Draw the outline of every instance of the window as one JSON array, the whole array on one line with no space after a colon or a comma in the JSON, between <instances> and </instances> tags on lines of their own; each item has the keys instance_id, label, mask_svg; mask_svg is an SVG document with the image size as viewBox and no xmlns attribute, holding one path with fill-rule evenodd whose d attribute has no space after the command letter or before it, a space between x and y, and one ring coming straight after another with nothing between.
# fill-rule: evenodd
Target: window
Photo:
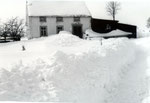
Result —
<instances>
[{"instance_id":1,"label":"window","mask_svg":"<svg viewBox=\"0 0 150 103\"><path fill-rule=\"evenodd\" d=\"M59 32L64 30L63 26L57 26L57 33L59 33Z\"/></svg>"},{"instance_id":2,"label":"window","mask_svg":"<svg viewBox=\"0 0 150 103\"><path fill-rule=\"evenodd\" d=\"M47 26L41 26L40 29L40 35L43 36L47 36Z\"/></svg>"},{"instance_id":3,"label":"window","mask_svg":"<svg viewBox=\"0 0 150 103\"><path fill-rule=\"evenodd\" d=\"M41 18L40 16L40 22L46 22L46 17L42 16Z\"/></svg>"},{"instance_id":4,"label":"window","mask_svg":"<svg viewBox=\"0 0 150 103\"><path fill-rule=\"evenodd\" d=\"M63 22L63 17L56 17L56 21L59 22Z\"/></svg>"},{"instance_id":5,"label":"window","mask_svg":"<svg viewBox=\"0 0 150 103\"><path fill-rule=\"evenodd\" d=\"M111 27L108 23L106 26L106 30L111 30Z\"/></svg>"},{"instance_id":6,"label":"window","mask_svg":"<svg viewBox=\"0 0 150 103\"><path fill-rule=\"evenodd\" d=\"M80 22L80 17L74 17L74 22Z\"/></svg>"}]
</instances>

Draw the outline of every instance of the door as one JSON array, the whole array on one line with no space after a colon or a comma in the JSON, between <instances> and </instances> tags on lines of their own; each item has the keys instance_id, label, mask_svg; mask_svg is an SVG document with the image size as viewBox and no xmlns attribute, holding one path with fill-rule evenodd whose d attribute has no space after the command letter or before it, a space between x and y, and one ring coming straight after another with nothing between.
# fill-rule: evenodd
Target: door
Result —
<instances>
[{"instance_id":1,"label":"door","mask_svg":"<svg viewBox=\"0 0 150 103\"><path fill-rule=\"evenodd\" d=\"M72 27L72 33L77 36L81 38L82 38L82 24L73 24Z\"/></svg>"}]
</instances>

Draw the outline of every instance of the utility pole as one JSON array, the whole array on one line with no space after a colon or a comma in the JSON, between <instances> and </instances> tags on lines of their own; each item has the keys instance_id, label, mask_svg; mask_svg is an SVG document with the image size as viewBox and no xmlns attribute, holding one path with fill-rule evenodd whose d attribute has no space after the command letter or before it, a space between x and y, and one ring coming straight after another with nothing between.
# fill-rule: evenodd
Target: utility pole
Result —
<instances>
[{"instance_id":1,"label":"utility pole","mask_svg":"<svg viewBox=\"0 0 150 103\"><path fill-rule=\"evenodd\" d=\"M29 39L30 37L30 32L29 23L29 19L28 8L29 4L28 6L28 0L26 0L26 35Z\"/></svg>"},{"instance_id":2,"label":"utility pole","mask_svg":"<svg viewBox=\"0 0 150 103\"><path fill-rule=\"evenodd\" d=\"M28 26L28 1L26 0L26 26Z\"/></svg>"}]
</instances>

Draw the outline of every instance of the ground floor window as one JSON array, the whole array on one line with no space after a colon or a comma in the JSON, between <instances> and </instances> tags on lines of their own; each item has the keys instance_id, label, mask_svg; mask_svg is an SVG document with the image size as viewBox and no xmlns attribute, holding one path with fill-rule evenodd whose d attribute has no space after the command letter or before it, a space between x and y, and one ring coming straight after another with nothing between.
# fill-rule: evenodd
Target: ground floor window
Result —
<instances>
[{"instance_id":1,"label":"ground floor window","mask_svg":"<svg viewBox=\"0 0 150 103\"><path fill-rule=\"evenodd\" d=\"M56 29L58 30L56 30L58 34L59 32L64 30L64 27L59 25L59 27L58 25Z\"/></svg>"},{"instance_id":2,"label":"ground floor window","mask_svg":"<svg viewBox=\"0 0 150 103\"><path fill-rule=\"evenodd\" d=\"M47 26L40 26L40 35L43 36L47 36Z\"/></svg>"}]
</instances>

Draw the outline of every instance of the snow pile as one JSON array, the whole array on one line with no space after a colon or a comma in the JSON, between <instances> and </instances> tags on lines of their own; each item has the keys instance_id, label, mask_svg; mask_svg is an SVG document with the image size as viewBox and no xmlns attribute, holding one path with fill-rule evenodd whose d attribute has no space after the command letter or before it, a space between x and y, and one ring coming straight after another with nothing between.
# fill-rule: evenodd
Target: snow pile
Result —
<instances>
[{"instance_id":1,"label":"snow pile","mask_svg":"<svg viewBox=\"0 0 150 103\"><path fill-rule=\"evenodd\" d=\"M5 100L10 101L39 101L52 100L53 96L50 95L54 93L52 92L50 93L46 90L51 88L47 88L46 85L49 86L51 86L50 85L46 83L41 75L42 73L41 71L43 67L41 66L44 66L42 62L39 60L36 61L36 62L29 66L23 66L21 62L14 67L13 68L11 71L8 71L4 69L1 70L0 83L0 99L1 101ZM35 65L37 66L32 66ZM41 69L39 69L40 67ZM53 89L52 87L51 89ZM44 84L45 83L45 86Z\"/></svg>"},{"instance_id":2,"label":"snow pile","mask_svg":"<svg viewBox=\"0 0 150 103\"><path fill-rule=\"evenodd\" d=\"M52 36L47 39L47 45L60 46L70 46L74 45L79 42L83 41L83 40L76 36L68 32L64 31L62 32L59 33L59 34Z\"/></svg>"},{"instance_id":3,"label":"snow pile","mask_svg":"<svg viewBox=\"0 0 150 103\"><path fill-rule=\"evenodd\" d=\"M123 31L118 29L112 31L108 33L97 33L90 29L87 29L86 31L86 35L87 33L89 37L106 37L115 36L119 36L132 35L132 33Z\"/></svg>"},{"instance_id":4,"label":"snow pile","mask_svg":"<svg viewBox=\"0 0 150 103\"><path fill-rule=\"evenodd\" d=\"M111 98L111 93L115 90L119 82L122 78L126 72L128 67L134 60L135 55L132 42L125 38L120 39L112 39L104 40L102 45L99 44L99 41L92 41L87 45L90 47L83 52L77 52L68 54L68 53L60 49L55 51L54 53L49 55L47 60L42 59L38 59L31 63L27 64L20 62L13 67L10 71L3 69L0 70L0 100L19 101L56 101L65 102L88 103L96 103L105 102L110 96ZM86 46L85 41L78 38L72 35L66 34L61 34L53 37L46 42L52 45L55 44L55 46L65 45L65 48L73 43L80 42ZM78 50L79 51L80 47Z\"/></svg>"},{"instance_id":5,"label":"snow pile","mask_svg":"<svg viewBox=\"0 0 150 103\"><path fill-rule=\"evenodd\" d=\"M137 31L137 37L141 38L144 37L149 37L150 36L150 32L149 29L142 29L138 28Z\"/></svg>"}]
</instances>

